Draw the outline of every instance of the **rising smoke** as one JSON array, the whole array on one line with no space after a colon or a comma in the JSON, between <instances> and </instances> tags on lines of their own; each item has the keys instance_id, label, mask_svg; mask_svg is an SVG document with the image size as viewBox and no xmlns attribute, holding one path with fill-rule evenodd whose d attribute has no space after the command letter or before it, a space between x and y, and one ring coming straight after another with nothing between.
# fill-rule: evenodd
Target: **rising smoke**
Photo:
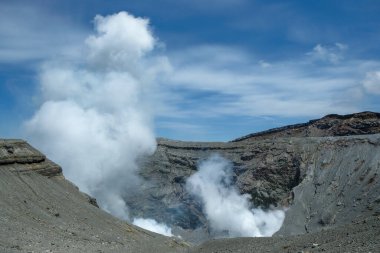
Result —
<instances>
[{"instance_id":1,"label":"rising smoke","mask_svg":"<svg viewBox=\"0 0 380 253\"><path fill-rule=\"evenodd\" d=\"M241 195L232 184L232 165L230 162L218 155L213 155L207 160L201 163L197 172L187 179L187 189L195 196L200 198L203 204L205 214L210 224L212 230L217 233L227 232L229 237L238 237L242 236L255 237L270 236L280 229L285 216L284 211L278 210L265 211L252 207L250 203L250 197L246 194Z\"/></svg>"},{"instance_id":2,"label":"rising smoke","mask_svg":"<svg viewBox=\"0 0 380 253\"><path fill-rule=\"evenodd\" d=\"M141 227L150 231L154 232L167 236L173 236L172 232L170 226L169 228L166 224L160 223L159 224L156 220L152 219L135 218L133 221L133 224L137 226Z\"/></svg>"},{"instance_id":3,"label":"rising smoke","mask_svg":"<svg viewBox=\"0 0 380 253\"><path fill-rule=\"evenodd\" d=\"M132 221L137 225L161 234L172 236L171 229L166 225L155 220L130 217L124 198L129 189L136 189L141 179L137 176L138 168L137 160L141 157L155 152L156 144L152 123L154 115L152 101L157 89L154 85L158 75L167 71L167 63L164 58L153 56L157 41L153 36L147 19L137 18L125 12L107 16L96 16L94 21L95 33L87 38L84 44L82 54L74 58L66 56L46 62L42 65L39 79L42 99L41 106L30 120L24 124L29 140L51 158L62 166L66 177L78 185L81 190L95 197L103 209L120 218ZM200 165L199 171L188 179L187 186L192 193L202 199L206 215L215 231L229 231L230 236L269 236L280 228L284 215L282 211L265 212L258 209L252 209L247 195L240 195L235 188L231 186L231 165L220 157L214 156Z\"/></svg>"},{"instance_id":4,"label":"rising smoke","mask_svg":"<svg viewBox=\"0 0 380 253\"><path fill-rule=\"evenodd\" d=\"M102 208L120 218L129 220L128 208L123 198L123 193L137 185L140 179L137 175L137 159L142 156L152 154L156 147L152 124L153 115L150 104L150 94L155 87L152 81L163 65L158 63L154 57L149 55L155 47L156 41L149 28L148 19L137 18L125 12L106 16L96 16L94 21L95 33L87 38L84 44L83 55L77 58L64 57L45 63L41 69L40 81L43 103L37 112L25 125L30 141L63 167L65 176L79 186L81 190L96 197Z\"/></svg>"}]
</instances>

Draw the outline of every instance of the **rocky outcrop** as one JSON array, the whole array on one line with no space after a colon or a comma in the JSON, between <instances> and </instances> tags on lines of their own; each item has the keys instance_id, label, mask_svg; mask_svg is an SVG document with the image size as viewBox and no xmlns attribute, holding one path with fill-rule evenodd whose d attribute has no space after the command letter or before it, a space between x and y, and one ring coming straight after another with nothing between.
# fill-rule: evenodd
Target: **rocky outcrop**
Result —
<instances>
[{"instance_id":1,"label":"rocky outcrop","mask_svg":"<svg viewBox=\"0 0 380 253\"><path fill-rule=\"evenodd\" d=\"M197 171L197 164L212 154L217 153L232 161L234 168L234 181L240 192L251 194L253 206L264 208L288 208L285 223L279 234L297 234L318 231L325 228L345 224L358 217L376 214L379 210L378 200L379 184L378 178L380 157L379 142L380 114L368 112L349 115L329 115L319 120L313 120L308 123L271 130L251 135L228 142L185 142L159 139L157 149L154 155L142 163L141 176L146 179L142 191L126 194L126 199L134 216L151 217L176 227L178 233L189 240L195 242L214 237L210 230L200 202L192 197L185 189L186 179Z\"/></svg>"},{"instance_id":2,"label":"rocky outcrop","mask_svg":"<svg viewBox=\"0 0 380 253\"><path fill-rule=\"evenodd\" d=\"M0 140L0 166L5 166L9 167L9 170L16 172L29 172L33 171L45 176L52 177L58 176L62 176L62 171L61 167L49 160L41 153L35 149L26 142L22 140Z\"/></svg>"},{"instance_id":3,"label":"rocky outcrop","mask_svg":"<svg viewBox=\"0 0 380 253\"><path fill-rule=\"evenodd\" d=\"M10 253L15 252L152 252L153 247L155 252L182 252L188 247L181 241L159 235L139 228L117 219L94 206L96 202L81 192L71 183L63 177L60 167L49 160L42 154L23 141L17 140L0 140L0 252Z\"/></svg>"}]
</instances>

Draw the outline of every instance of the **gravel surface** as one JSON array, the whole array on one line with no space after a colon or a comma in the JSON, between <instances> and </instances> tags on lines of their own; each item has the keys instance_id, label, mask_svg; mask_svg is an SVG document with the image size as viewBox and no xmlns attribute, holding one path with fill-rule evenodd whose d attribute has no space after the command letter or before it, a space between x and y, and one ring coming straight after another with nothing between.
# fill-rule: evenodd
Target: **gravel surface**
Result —
<instances>
[{"instance_id":1,"label":"gravel surface","mask_svg":"<svg viewBox=\"0 0 380 253\"><path fill-rule=\"evenodd\" d=\"M243 253L260 252L301 252L305 253L310 252L346 252L344 253L353 252L380 252L380 216L373 216L360 221L356 221L347 225L314 233L306 234L295 236L264 238L240 238L212 240L205 243L190 250L191 253L234 253L239 252Z\"/></svg>"}]
</instances>

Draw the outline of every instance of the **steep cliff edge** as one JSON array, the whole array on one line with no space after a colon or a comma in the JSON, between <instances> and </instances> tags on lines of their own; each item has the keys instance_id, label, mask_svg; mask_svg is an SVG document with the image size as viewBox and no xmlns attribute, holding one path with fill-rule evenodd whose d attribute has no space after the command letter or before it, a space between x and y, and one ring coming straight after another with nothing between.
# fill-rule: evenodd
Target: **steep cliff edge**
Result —
<instances>
[{"instance_id":1,"label":"steep cliff edge","mask_svg":"<svg viewBox=\"0 0 380 253\"><path fill-rule=\"evenodd\" d=\"M71 183L64 178L59 166L48 160L45 156L25 142L20 140L0 140L0 252L10 253L15 252L151 252L152 248L157 252L180 252L187 247L179 241L146 231L115 218L96 207L96 201L81 192Z\"/></svg>"}]
</instances>

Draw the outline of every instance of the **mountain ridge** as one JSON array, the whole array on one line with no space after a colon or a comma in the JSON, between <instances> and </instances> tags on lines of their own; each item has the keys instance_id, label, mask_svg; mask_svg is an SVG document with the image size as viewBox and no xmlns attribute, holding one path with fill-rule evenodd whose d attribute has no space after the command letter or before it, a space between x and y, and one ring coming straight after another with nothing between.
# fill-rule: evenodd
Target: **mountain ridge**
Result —
<instances>
[{"instance_id":1,"label":"mountain ridge","mask_svg":"<svg viewBox=\"0 0 380 253\"><path fill-rule=\"evenodd\" d=\"M299 137L318 137L329 136L329 135L323 135L317 133L313 133L309 131L301 131L308 128L315 127L321 129L325 129L330 126L326 121L338 120L341 122L335 122L336 125L342 125L339 127L344 128L346 121L375 119L376 120L380 119L380 113L368 111L363 112L343 115L335 114L329 114L319 119L310 120L306 123L295 124L271 129L250 134L237 138L230 142L236 142L241 141L252 138L259 137L267 137L273 134L284 132L289 137L296 137L293 135L298 133L295 131L305 132L303 136ZM330 137L331 136L344 136L361 134L365 134L378 133L380 130L380 124L372 125L373 129L367 129L369 125L358 125L354 125L348 126L352 129L344 129L347 131L338 131L343 129L338 128L337 131L330 133Z\"/></svg>"}]
</instances>

